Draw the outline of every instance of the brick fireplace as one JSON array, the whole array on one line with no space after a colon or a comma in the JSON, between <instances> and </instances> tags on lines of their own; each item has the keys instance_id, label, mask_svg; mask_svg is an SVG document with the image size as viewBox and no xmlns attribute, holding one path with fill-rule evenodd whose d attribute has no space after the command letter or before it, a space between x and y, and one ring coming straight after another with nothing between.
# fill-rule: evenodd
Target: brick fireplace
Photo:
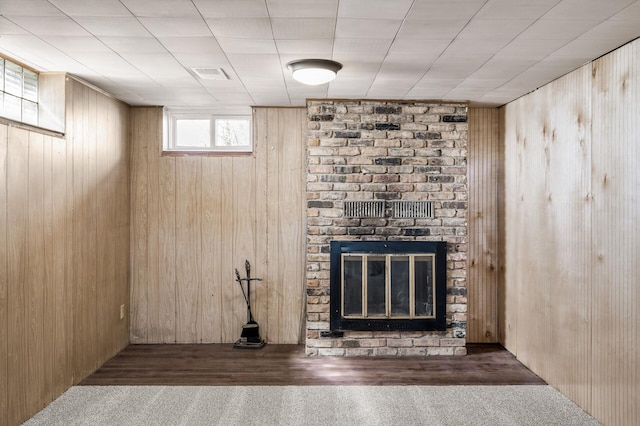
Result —
<instances>
[{"instance_id":1,"label":"brick fireplace","mask_svg":"<svg viewBox=\"0 0 640 426\"><path fill-rule=\"evenodd\" d=\"M307 104L308 120L307 172L306 341L306 355L355 356L398 356L465 355L466 313L467 187L467 108L465 104L447 104L411 101L308 100ZM446 241L446 326L444 330L344 330L331 328L330 249L332 241ZM423 204L430 214L394 214L398 205L406 213L422 212Z\"/></svg>"}]
</instances>

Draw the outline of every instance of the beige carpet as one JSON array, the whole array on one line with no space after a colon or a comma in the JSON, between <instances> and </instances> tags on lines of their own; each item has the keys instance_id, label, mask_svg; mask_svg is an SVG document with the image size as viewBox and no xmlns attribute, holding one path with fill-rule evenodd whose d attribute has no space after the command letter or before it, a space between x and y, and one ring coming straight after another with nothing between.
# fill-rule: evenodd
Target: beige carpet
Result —
<instances>
[{"instance_id":1,"label":"beige carpet","mask_svg":"<svg viewBox=\"0 0 640 426\"><path fill-rule=\"evenodd\" d=\"M26 425L305 425L543 425L599 425L594 419L550 386L289 386L270 387L256 386L221 387L201 386L178 387L169 386L78 386L72 388L27 422Z\"/></svg>"}]
</instances>

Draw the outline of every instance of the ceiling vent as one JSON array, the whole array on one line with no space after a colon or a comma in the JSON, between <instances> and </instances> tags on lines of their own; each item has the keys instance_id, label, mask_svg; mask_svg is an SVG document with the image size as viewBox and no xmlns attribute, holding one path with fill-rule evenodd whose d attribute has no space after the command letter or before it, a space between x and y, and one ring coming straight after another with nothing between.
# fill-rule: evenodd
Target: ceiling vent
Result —
<instances>
[{"instance_id":1,"label":"ceiling vent","mask_svg":"<svg viewBox=\"0 0 640 426\"><path fill-rule=\"evenodd\" d=\"M222 68L192 68L192 70L196 75L199 78L203 80L229 80L229 78L226 74Z\"/></svg>"}]
</instances>

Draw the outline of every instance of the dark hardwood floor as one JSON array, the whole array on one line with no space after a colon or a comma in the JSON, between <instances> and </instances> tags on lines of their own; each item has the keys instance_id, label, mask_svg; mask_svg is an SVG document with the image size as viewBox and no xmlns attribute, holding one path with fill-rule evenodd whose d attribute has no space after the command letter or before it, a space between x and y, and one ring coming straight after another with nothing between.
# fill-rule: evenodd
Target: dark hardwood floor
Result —
<instances>
[{"instance_id":1,"label":"dark hardwood floor","mask_svg":"<svg viewBox=\"0 0 640 426\"><path fill-rule=\"evenodd\" d=\"M305 357L303 345L267 345L261 350L236 349L230 344L176 344L172 345L130 345L79 384L82 385L207 385L214 386L259 385L276 386L291 385L526 385L546 384L541 379L525 367L500 345L469 344L467 356L356 358L334 357Z\"/></svg>"}]
</instances>

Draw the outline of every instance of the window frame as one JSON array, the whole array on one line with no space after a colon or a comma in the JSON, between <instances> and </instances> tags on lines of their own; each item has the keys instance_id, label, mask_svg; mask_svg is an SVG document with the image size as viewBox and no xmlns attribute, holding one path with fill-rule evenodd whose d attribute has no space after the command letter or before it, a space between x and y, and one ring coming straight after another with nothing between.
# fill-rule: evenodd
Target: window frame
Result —
<instances>
[{"instance_id":1,"label":"window frame","mask_svg":"<svg viewBox=\"0 0 640 426\"><path fill-rule=\"evenodd\" d=\"M251 114L223 114L212 111L169 111L165 114L167 126L164 145L163 143L163 152L169 154L175 153L180 154L249 154L253 153L253 119ZM216 145L216 120L233 120L248 121L249 130L248 145L226 146L220 146ZM179 145L177 138L178 120L202 120L204 119L209 120L209 146L203 147L184 145Z\"/></svg>"},{"instance_id":2,"label":"window frame","mask_svg":"<svg viewBox=\"0 0 640 426\"><path fill-rule=\"evenodd\" d=\"M2 61L2 72L0 76L0 102L3 102L0 106L0 118L23 124L29 126L39 127L40 123L40 76L39 72L16 61L3 55L0 55L0 61ZM20 69L20 96L7 90L6 84L7 66L8 63ZM25 94L25 71L33 75L35 85L34 96L30 97ZM4 109L8 97L16 99L19 104L19 114L13 115L9 115ZM25 120L25 105L32 105L35 109L35 120Z\"/></svg>"}]
</instances>

